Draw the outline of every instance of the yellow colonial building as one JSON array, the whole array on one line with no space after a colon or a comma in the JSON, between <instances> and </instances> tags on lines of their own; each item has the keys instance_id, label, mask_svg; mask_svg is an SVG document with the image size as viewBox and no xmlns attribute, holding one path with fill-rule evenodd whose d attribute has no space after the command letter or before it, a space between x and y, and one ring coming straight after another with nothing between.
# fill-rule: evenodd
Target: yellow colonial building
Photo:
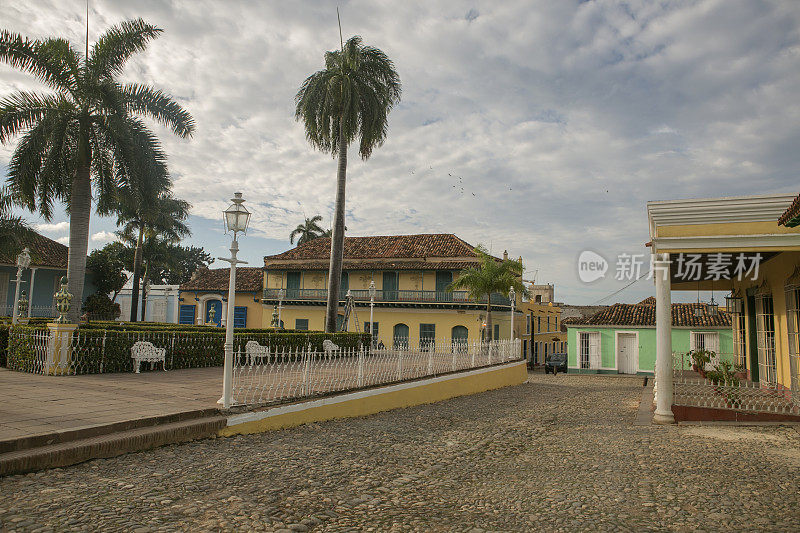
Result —
<instances>
[{"instance_id":1,"label":"yellow colonial building","mask_svg":"<svg viewBox=\"0 0 800 533\"><path fill-rule=\"evenodd\" d=\"M746 368L747 380L737 390L736 405L745 404L750 385L776 392L762 395L765 410L786 413L800 413L800 337L800 198L789 195L764 195L757 196L651 202L647 204L652 249L656 263L657 349L656 376L658 388L655 422L673 422L673 359L668 312L672 290L710 290L728 293L729 310L732 314L735 361Z\"/></svg>"},{"instance_id":2,"label":"yellow colonial building","mask_svg":"<svg viewBox=\"0 0 800 533\"><path fill-rule=\"evenodd\" d=\"M447 292L446 288L462 269L480 265L473 246L451 234L422 234L416 235L345 237L343 267L340 294L340 318L344 316L344 301L348 290L355 301L355 307L349 318L348 330L373 331L379 343L389 347L398 341L415 345L421 341L432 340L443 342L480 340L486 316L486 301L476 302L464 291ZM286 329L323 330L326 305L330 244L330 238L319 238L282 253L264 258L263 327L269 327L274 307L280 306L280 319ZM510 339L510 301L498 293L490 297L495 338ZM376 289L371 324L369 287L373 281ZM516 321L523 317L518 311Z\"/></svg>"},{"instance_id":3,"label":"yellow colonial building","mask_svg":"<svg viewBox=\"0 0 800 533\"><path fill-rule=\"evenodd\" d=\"M520 310L524 317L519 329L514 324L519 336L522 340L522 347L525 358L531 366L544 364L545 357L554 353L567 353L567 336L566 331L562 331L561 325L561 309L551 303L539 303L535 302L522 302Z\"/></svg>"}]
</instances>

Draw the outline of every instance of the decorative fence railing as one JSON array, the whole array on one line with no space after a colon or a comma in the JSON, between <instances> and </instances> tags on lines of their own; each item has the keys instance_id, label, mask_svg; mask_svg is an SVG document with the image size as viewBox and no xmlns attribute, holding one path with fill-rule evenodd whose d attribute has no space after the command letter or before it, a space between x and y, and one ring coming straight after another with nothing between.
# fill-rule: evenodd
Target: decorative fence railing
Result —
<instances>
[{"instance_id":1,"label":"decorative fence railing","mask_svg":"<svg viewBox=\"0 0 800 533\"><path fill-rule=\"evenodd\" d=\"M58 316L58 313L54 305L48 306L30 306L30 318L54 318ZM9 317L13 316L13 306L9 305L0 305L0 317ZM27 311L22 318L28 317Z\"/></svg>"},{"instance_id":2,"label":"decorative fence railing","mask_svg":"<svg viewBox=\"0 0 800 533\"><path fill-rule=\"evenodd\" d=\"M465 304L476 303L476 300L470 297L467 291L398 290L397 290L377 290L375 297L375 302L416 303L460 303ZM283 289L283 300L325 301L327 297L327 289ZM350 293L357 302L370 302L369 291L364 289L351 289ZM491 295L491 304L510 306L510 300L498 293ZM281 289L264 289L263 297L268 300L279 300ZM340 300L345 300L347 291L340 292ZM485 297L477 301L477 303L486 303Z\"/></svg>"},{"instance_id":3,"label":"decorative fence railing","mask_svg":"<svg viewBox=\"0 0 800 533\"><path fill-rule=\"evenodd\" d=\"M718 371L720 361L734 361L732 354L720 354L706 365L704 378L698 371L693 369L690 354L682 352L673 353L673 401L674 405L784 414L800 414L800 394L779 384L749 381L744 375L725 375Z\"/></svg>"},{"instance_id":4,"label":"decorative fence railing","mask_svg":"<svg viewBox=\"0 0 800 533\"><path fill-rule=\"evenodd\" d=\"M6 364L9 369L37 374L64 375L129 372L134 370L131 348L138 341L146 341L165 351L165 369L177 369L222 366L224 358L224 329L217 332L158 329L151 327L143 327L132 330L121 330L66 327L35 327L27 326L8 329ZM332 337L337 342L352 346L369 343L368 334L340 333L329 335L318 333L307 334L264 332L254 332L234 334L236 349L242 349L248 341L253 341L268 344L271 340L282 345L297 347L306 345L309 341L321 348L324 337Z\"/></svg>"},{"instance_id":5,"label":"decorative fence railing","mask_svg":"<svg viewBox=\"0 0 800 533\"><path fill-rule=\"evenodd\" d=\"M410 347L407 342L399 341L390 348L371 350L367 347L327 350L317 350L305 348L271 350L267 347L241 347L235 354L233 372L233 403L239 405L259 405L410 380L519 360L521 356L519 340L501 340L489 342L429 341Z\"/></svg>"}]
</instances>

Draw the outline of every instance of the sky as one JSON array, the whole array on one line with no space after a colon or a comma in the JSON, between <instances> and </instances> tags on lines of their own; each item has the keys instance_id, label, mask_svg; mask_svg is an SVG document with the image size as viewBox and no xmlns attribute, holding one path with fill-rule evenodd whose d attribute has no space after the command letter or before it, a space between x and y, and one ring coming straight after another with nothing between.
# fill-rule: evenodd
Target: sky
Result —
<instances>
[{"instance_id":1,"label":"sky","mask_svg":"<svg viewBox=\"0 0 800 533\"><path fill-rule=\"evenodd\" d=\"M376 2L367 0L300 2L89 0L89 39L92 43L108 26L139 16L165 31L127 65L123 79L150 84L170 94L194 116L198 131L187 141L152 123L168 154L175 194L192 203L190 244L202 246L215 256L228 256L229 237L223 234L221 214L235 191L241 191L253 213L249 232L240 242L240 256L254 265L263 265L263 256L289 249L288 233L307 216L321 214L329 227L335 192L336 160L312 148L294 117L294 96L305 78L323 67L323 53L339 46L336 7L340 10L344 37L361 35L365 43L380 48L393 60L403 85L402 101L390 113L388 139L364 162L351 152L347 177L348 236L451 232L472 244L484 243L496 255L523 256L527 279L555 284L556 300L576 304L635 302L655 292L646 278L617 293L630 282L612 277L586 285L578 279L577 258L586 249L602 254L614 266L618 254L645 254L648 237L646 202L652 200L800 192L800 98L800 3L795 1L719 0L685 1L426 1ZM3 28L32 38L65 37L80 51L85 47L85 0L0 1ZM16 90L47 90L28 75L0 64L0 97ZM45 235L66 243L68 219L62 208L49 222L22 212ZM100 247L114 238L115 219L92 216L90 248ZM0 174L4 175L14 145L0 146ZM675 293L673 301L691 301L697 294Z\"/></svg>"}]
</instances>

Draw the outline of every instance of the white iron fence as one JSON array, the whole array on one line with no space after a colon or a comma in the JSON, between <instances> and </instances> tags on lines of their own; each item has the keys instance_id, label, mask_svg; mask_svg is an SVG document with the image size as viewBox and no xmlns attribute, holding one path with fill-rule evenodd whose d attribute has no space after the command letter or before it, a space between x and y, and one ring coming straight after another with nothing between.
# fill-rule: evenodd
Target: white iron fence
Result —
<instances>
[{"instance_id":1,"label":"white iron fence","mask_svg":"<svg viewBox=\"0 0 800 533\"><path fill-rule=\"evenodd\" d=\"M399 339L389 348L378 349L360 348L318 350L308 349L282 349L272 350L268 347L251 344L238 351L234 357L233 378L233 403L239 405L259 405L433 376L521 359L520 340L503 340L487 342L428 341L412 347L406 339Z\"/></svg>"},{"instance_id":2,"label":"white iron fence","mask_svg":"<svg viewBox=\"0 0 800 533\"><path fill-rule=\"evenodd\" d=\"M746 373L721 372L720 361L735 361L732 354L715 354L710 363L706 365L704 378L698 369L693 369L690 353L676 352L673 356L673 403L677 405L697 407L784 414L800 414L800 394L775 383L759 382L750 381Z\"/></svg>"},{"instance_id":3,"label":"white iron fence","mask_svg":"<svg viewBox=\"0 0 800 533\"><path fill-rule=\"evenodd\" d=\"M10 331L7 358L8 369L38 374L65 375L129 372L133 370L133 361L131 357L131 348L136 341L148 341L158 348L165 348L165 368L171 369L221 366L223 359L224 335L213 334L159 331L117 331L82 329L55 334L46 328L14 328Z\"/></svg>"}]
</instances>

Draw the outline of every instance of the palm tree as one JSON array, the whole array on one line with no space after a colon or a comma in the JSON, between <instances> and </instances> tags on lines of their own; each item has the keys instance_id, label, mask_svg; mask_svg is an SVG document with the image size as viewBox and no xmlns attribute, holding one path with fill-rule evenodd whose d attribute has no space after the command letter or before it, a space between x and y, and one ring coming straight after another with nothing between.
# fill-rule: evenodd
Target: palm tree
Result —
<instances>
[{"instance_id":1,"label":"palm tree","mask_svg":"<svg viewBox=\"0 0 800 533\"><path fill-rule=\"evenodd\" d=\"M511 286L519 296L528 296L528 291L522 282L523 266L521 261L506 259L501 261L490 255L484 246L479 245L474 249L480 261L480 266L463 270L459 275L448 287L447 291L462 290L467 290L472 298L478 302L482 299L486 298L486 340L492 340L491 295L497 293L508 297Z\"/></svg>"},{"instance_id":2,"label":"palm tree","mask_svg":"<svg viewBox=\"0 0 800 533\"><path fill-rule=\"evenodd\" d=\"M0 142L5 143L17 135L22 135L9 164L8 180L15 202L50 219L54 200L66 202L70 217L68 271L69 291L80 300L83 291L93 185L97 199L97 212L108 215L115 210L116 192L120 186L138 181L142 175L166 175L165 157L158 140L138 116L147 116L168 127L179 137L189 137L195 129L192 117L167 95L151 87L134 83L122 83L115 80L122 72L127 60L163 31L137 18L109 28L85 54L78 52L64 39L31 40L7 31L0 32L0 60L33 75L55 92L49 93L18 91L0 101ZM73 305L68 317L76 321L81 305Z\"/></svg>"},{"instance_id":3,"label":"palm tree","mask_svg":"<svg viewBox=\"0 0 800 533\"><path fill-rule=\"evenodd\" d=\"M299 224L290 234L290 244L294 244L294 239L296 235L300 235L297 242L298 246L305 243L322 236L325 231L317 224L323 220L319 214L311 218L306 217L304 223Z\"/></svg>"},{"instance_id":4,"label":"palm tree","mask_svg":"<svg viewBox=\"0 0 800 533\"><path fill-rule=\"evenodd\" d=\"M188 216L190 206L188 202L173 197L169 191L160 190L159 180L146 180L154 187L124 187L119 192L120 203L117 224L124 228L116 234L123 240L135 248L133 267L132 295L130 321L136 321L138 306L140 281L144 257L143 244L145 240L159 237L169 243L175 243L192 232L184 222ZM142 301L142 317L144 317L144 306L145 298L143 294Z\"/></svg>"},{"instance_id":5,"label":"palm tree","mask_svg":"<svg viewBox=\"0 0 800 533\"><path fill-rule=\"evenodd\" d=\"M9 255L16 255L17 249L21 249L23 243L28 240L33 236L33 232L27 224L21 217L13 215L12 208L12 198L6 188L0 188L0 249L6 250L10 251Z\"/></svg>"},{"instance_id":6,"label":"palm tree","mask_svg":"<svg viewBox=\"0 0 800 533\"><path fill-rule=\"evenodd\" d=\"M400 100L401 88L399 77L391 60L379 49L361 44L361 37L355 36L343 43L340 51L330 51L325 53L325 68L309 76L303 83L296 96L296 120L303 122L307 139L313 146L338 158L336 203L331 245L325 332L335 332L343 254L345 226L345 191L348 144L359 138L359 154L364 161L369 158L374 148L381 146L387 136L389 111Z\"/></svg>"}]
</instances>

